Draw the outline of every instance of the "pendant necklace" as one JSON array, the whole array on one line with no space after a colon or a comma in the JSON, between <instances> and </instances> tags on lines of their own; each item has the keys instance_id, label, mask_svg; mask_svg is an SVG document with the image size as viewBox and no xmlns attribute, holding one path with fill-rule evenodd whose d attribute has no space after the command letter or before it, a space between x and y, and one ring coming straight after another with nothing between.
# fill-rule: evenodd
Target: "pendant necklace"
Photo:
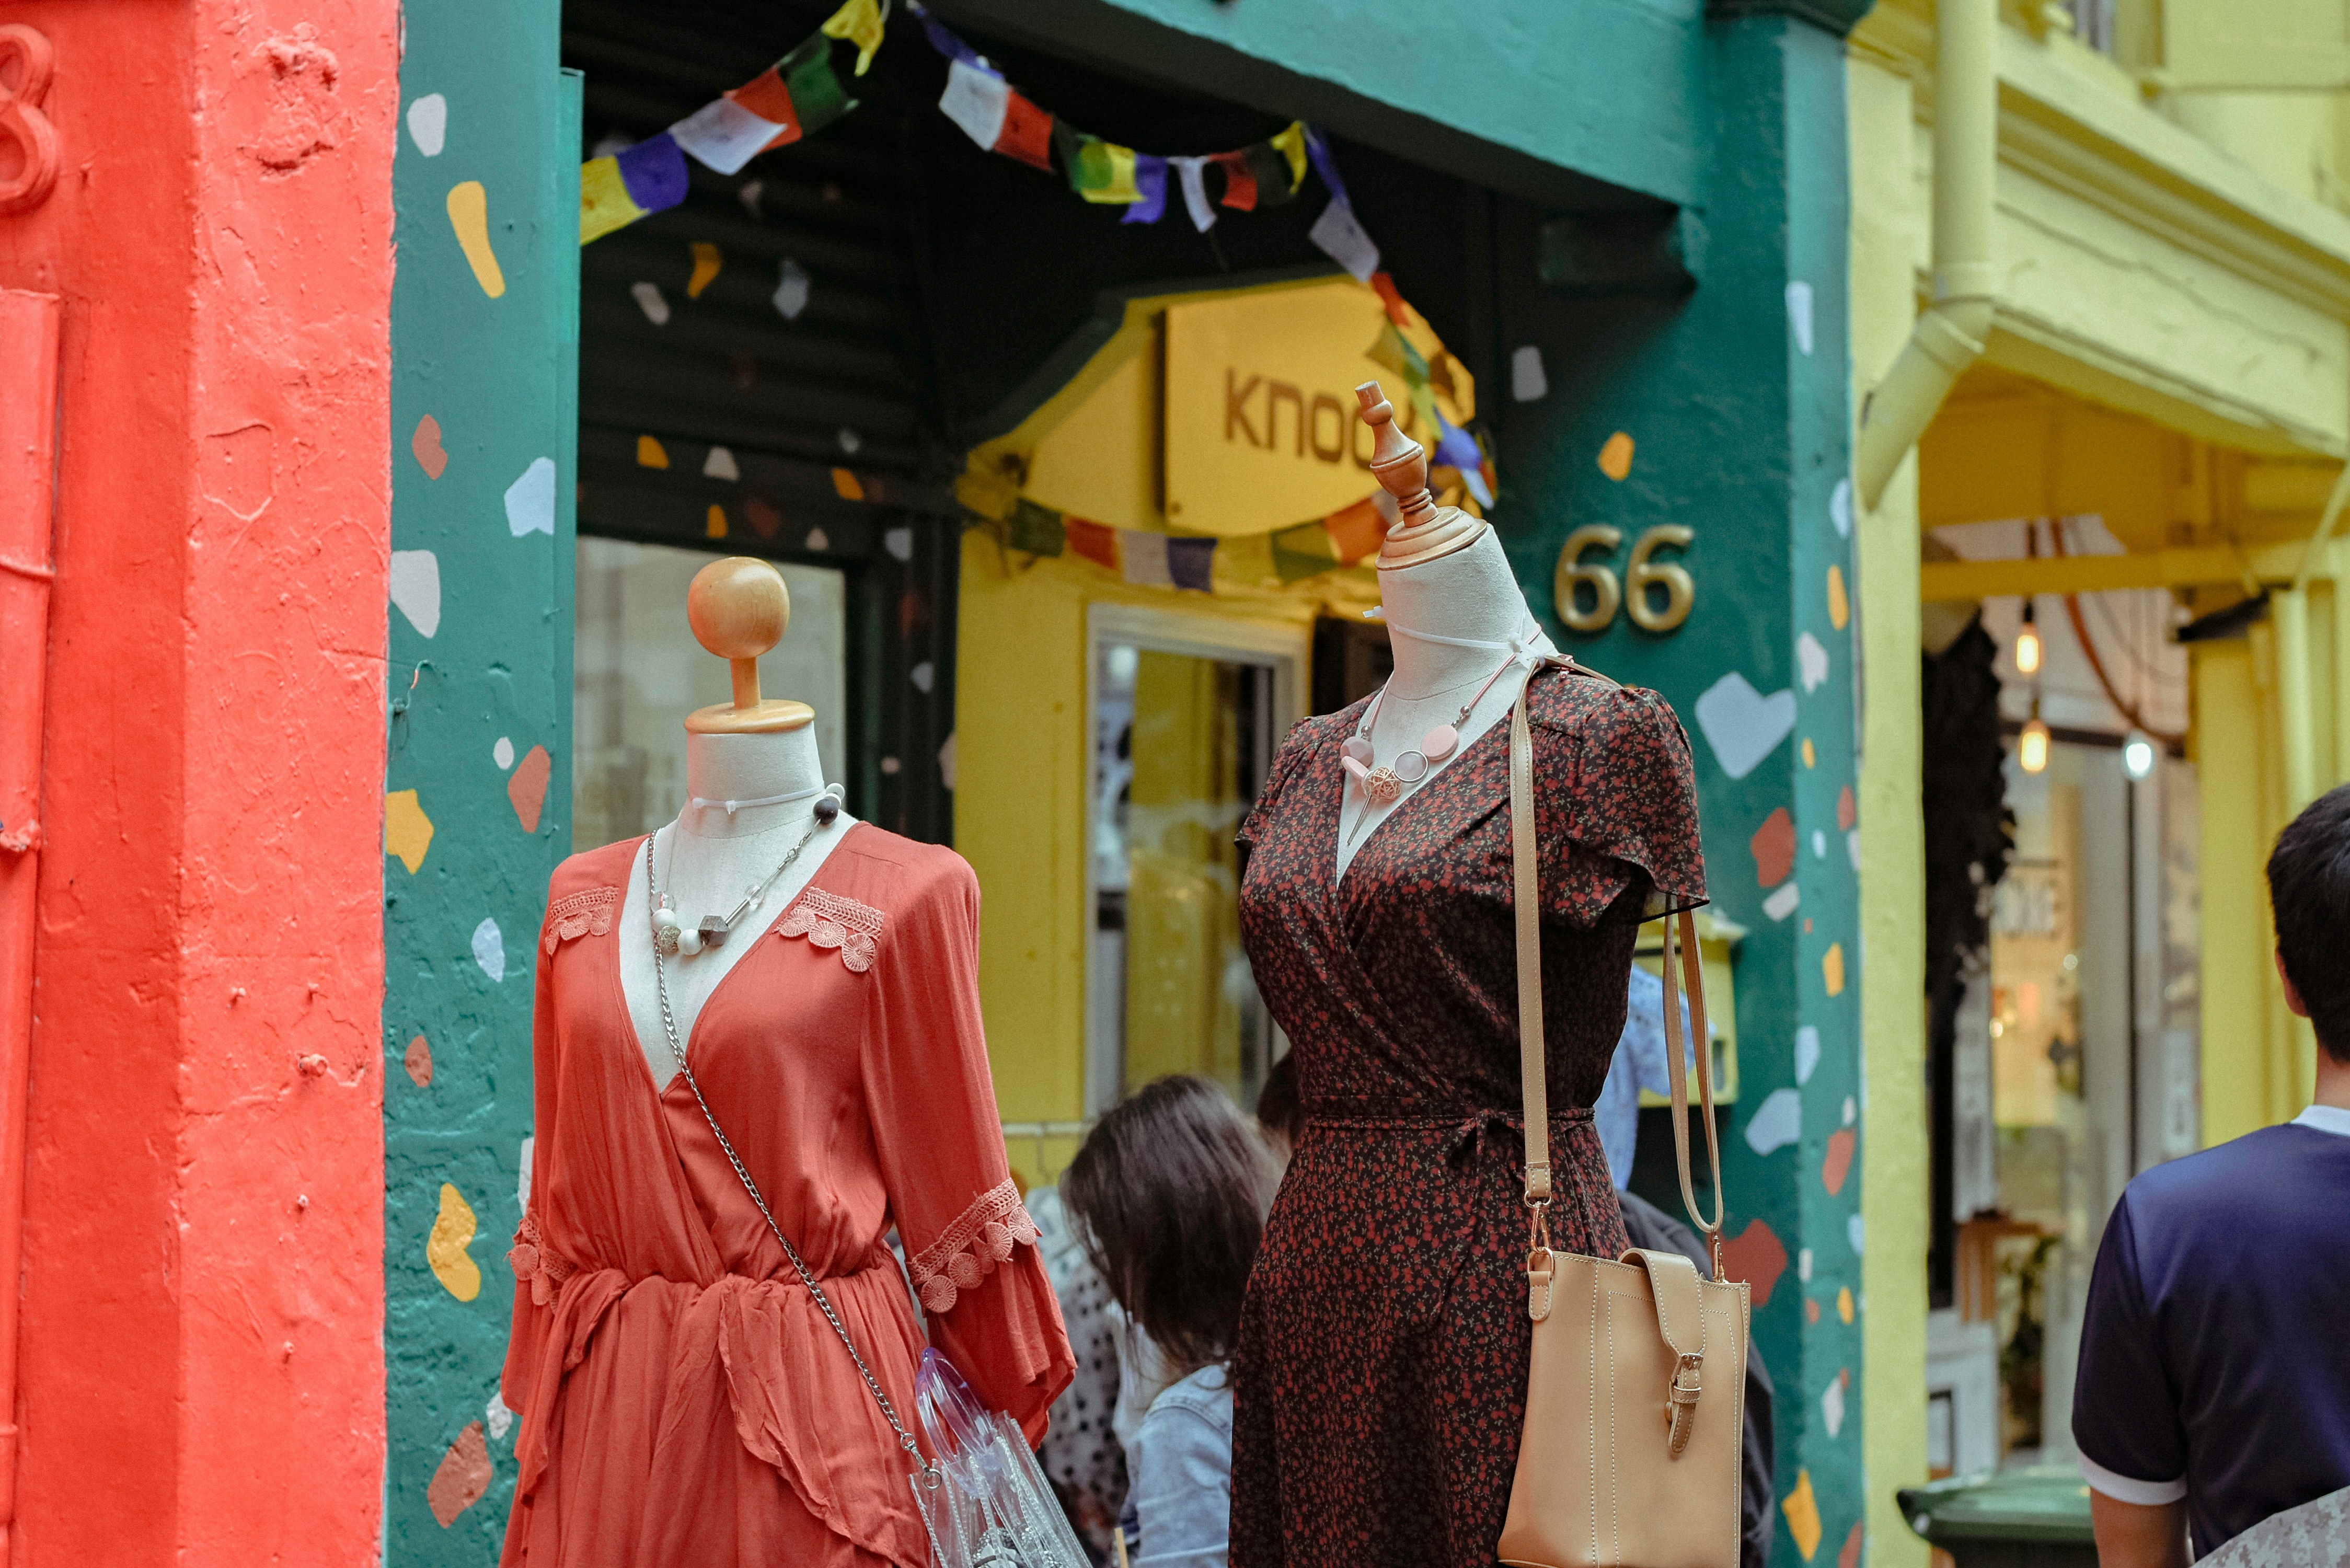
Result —
<instances>
[{"instance_id":1,"label":"pendant necklace","mask_svg":"<svg viewBox=\"0 0 2350 1568\"><path fill-rule=\"evenodd\" d=\"M1387 805L1399 799L1404 789L1425 779L1433 766L1446 761L1459 746L1459 727L1503 674L1520 662L1520 654L1513 649L1448 723L1440 723L1425 732L1419 747L1402 751L1391 764L1373 765L1375 753L1371 738L1388 688L1384 684L1365 712L1357 733L1347 738L1342 747L1341 766L1361 784L1366 799L1373 806Z\"/></svg>"},{"instance_id":2,"label":"pendant necklace","mask_svg":"<svg viewBox=\"0 0 2350 1568\"><path fill-rule=\"evenodd\" d=\"M687 927L671 904L665 888L654 889L654 836L647 835L645 854L648 888L656 900L651 915L652 940L657 955L692 956L705 950L722 946L737 923L763 900L769 888L794 865L811 841L838 817L841 785L827 785L814 807L812 826L780 863L765 878L748 887L734 909L725 916L705 915L694 927ZM744 801L737 805L764 804Z\"/></svg>"}]
</instances>

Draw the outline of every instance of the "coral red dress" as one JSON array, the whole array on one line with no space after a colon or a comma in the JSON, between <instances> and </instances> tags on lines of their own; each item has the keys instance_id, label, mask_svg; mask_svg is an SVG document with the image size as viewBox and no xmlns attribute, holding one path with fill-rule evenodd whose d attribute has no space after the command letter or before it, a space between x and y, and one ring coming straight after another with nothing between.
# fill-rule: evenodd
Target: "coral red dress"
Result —
<instances>
[{"instance_id":1,"label":"coral red dress","mask_svg":"<svg viewBox=\"0 0 2350 1568\"><path fill-rule=\"evenodd\" d=\"M681 1075L657 1090L634 1032L619 982L619 943L650 940L619 919L641 838L570 857L555 873L540 944L535 1019L536 1132L530 1198L511 1258L518 1281L501 1395L520 1415L516 1489L502 1563L544 1568L921 1565L930 1554L907 1483L911 1469L849 1359L722 1154ZM726 974L695 1019L686 1054L730 1139L909 1427L922 1329L886 1236L896 1226L936 1345L989 1404L1015 1417L1035 1440L1074 1366L1056 1303L1007 1167L975 992L979 893L970 867L951 851L856 825L788 907Z\"/></svg>"},{"instance_id":2,"label":"coral red dress","mask_svg":"<svg viewBox=\"0 0 2350 1568\"><path fill-rule=\"evenodd\" d=\"M1241 893L1241 926L1259 988L1297 1054L1305 1128L1281 1188L1250 1280L1237 1357L1231 1561L1234 1568L1484 1568L1494 1562L1522 1433L1531 1334L1523 1275L1523 1149L1506 722L1494 726L1380 821L1334 885L1343 742L1359 721L1360 704L1294 729L1240 837L1252 847ZM1627 1244L1591 1111L1626 1018L1628 968L1641 917L1705 901L1688 742L1663 699L1580 673L1543 671L1530 687L1553 1172L1552 1245L1612 1258Z\"/></svg>"}]
</instances>

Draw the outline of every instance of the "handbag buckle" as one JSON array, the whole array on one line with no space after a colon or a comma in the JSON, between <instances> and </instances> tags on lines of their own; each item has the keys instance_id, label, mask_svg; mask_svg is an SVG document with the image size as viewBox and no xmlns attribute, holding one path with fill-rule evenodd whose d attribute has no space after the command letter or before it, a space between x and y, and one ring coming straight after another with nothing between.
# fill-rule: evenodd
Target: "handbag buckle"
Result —
<instances>
[{"instance_id":1,"label":"handbag buckle","mask_svg":"<svg viewBox=\"0 0 2350 1568\"><path fill-rule=\"evenodd\" d=\"M1700 1397L1703 1355L1700 1353L1679 1353L1669 1387L1669 1400L1666 1413L1669 1428L1669 1455L1678 1459L1686 1447L1695 1408Z\"/></svg>"}]
</instances>

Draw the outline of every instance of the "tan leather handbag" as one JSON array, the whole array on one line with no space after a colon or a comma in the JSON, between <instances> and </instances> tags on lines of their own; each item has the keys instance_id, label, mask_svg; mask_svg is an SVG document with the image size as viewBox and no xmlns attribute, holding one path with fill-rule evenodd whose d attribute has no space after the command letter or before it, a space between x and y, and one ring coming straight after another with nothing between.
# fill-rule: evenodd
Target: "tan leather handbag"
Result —
<instances>
[{"instance_id":1,"label":"tan leather handbag","mask_svg":"<svg viewBox=\"0 0 2350 1568\"><path fill-rule=\"evenodd\" d=\"M1512 715L1510 778L1525 1147L1525 1201L1532 1216L1526 1272L1533 1339L1524 1430L1498 1556L1503 1563L1538 1568L1738 1568L1741 1546L1742 1449L1749 1301L1746 1284L1721 1282L1721 1193L1700 955L1689 913L1668 918L1663 954L1664 1007L1679 1168L1686 1208L1711 1244L1715 1280L1706 1281L1682 1254L1631 1248L1617 1262L1551 1250L1545 1220L1551 1189L1530 732L1523 688ZM1700 1217L1692 1187L1681 1022L1675 979L1675 929L1690 1005L1703 1121L1717 1188L1711 1223Z\"/></svg>"}]
</instances>

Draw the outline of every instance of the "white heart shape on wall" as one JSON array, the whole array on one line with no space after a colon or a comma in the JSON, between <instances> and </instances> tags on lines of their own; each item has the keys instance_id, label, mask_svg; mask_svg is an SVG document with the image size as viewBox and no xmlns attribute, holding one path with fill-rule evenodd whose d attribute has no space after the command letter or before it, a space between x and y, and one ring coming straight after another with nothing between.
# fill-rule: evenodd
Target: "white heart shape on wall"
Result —
<instances>
[{"instance_id":1,"label":"white heart shape on wall","mask_svg":"<svg viewBox=\"0 0 2350 1568\"><path fill-rule=\"evenodd\" d=\"M1698 699L1693 711L1721 768L1732 780L1744 778L1792 732L1796 721L1796 698L1792 689L1783 689L1766 696L1757 691L1742 674L1733 671L1721 677Z\"/></svg>"}]
</instances>

